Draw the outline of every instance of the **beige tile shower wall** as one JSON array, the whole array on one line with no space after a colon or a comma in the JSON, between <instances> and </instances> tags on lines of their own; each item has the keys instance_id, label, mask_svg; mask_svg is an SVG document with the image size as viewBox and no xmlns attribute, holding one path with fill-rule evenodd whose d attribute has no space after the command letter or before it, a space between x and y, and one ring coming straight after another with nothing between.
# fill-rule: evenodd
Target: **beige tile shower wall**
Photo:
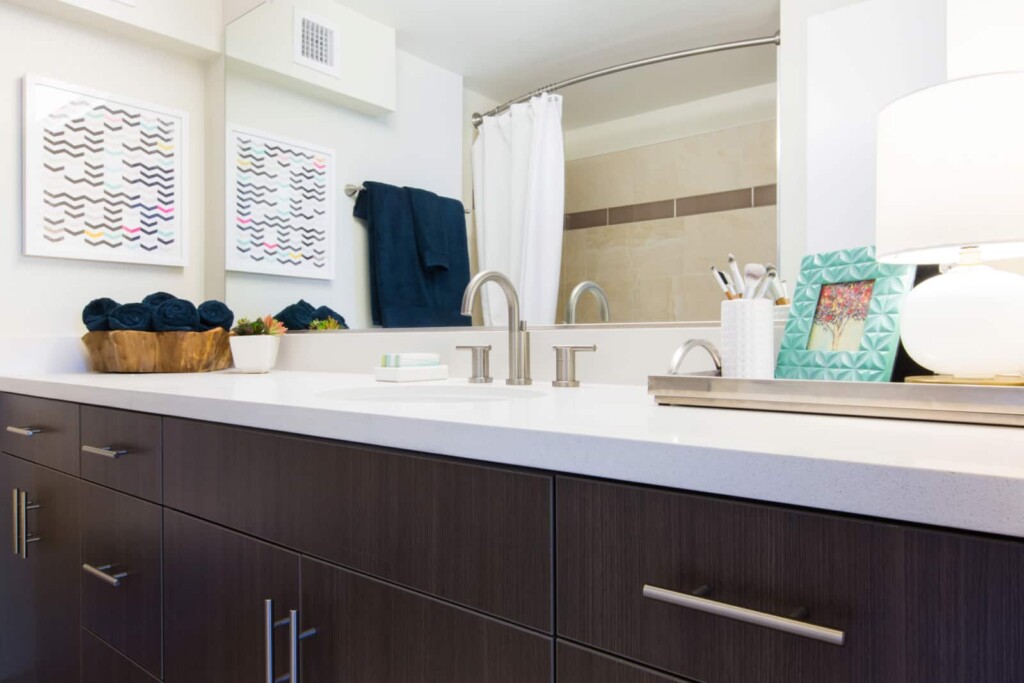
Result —
<instances>
[{"instance_id":1,"label":"beige tile shower wall","mask_svg":"<svg viewBox=\"0 0 1024 683\"><path fill-rule=\"evenodd\" d=\"M773 262L777 257L776 207L772 205L565 231L558 319L563 320L565 303L572 288L582 280L595 280L606 290L614 322L718 320L721 295L708 271L713 263L725 268L727 252L734 252L744 262ZM566 213L572 213L775 184L776 178L775 121L767 121L649 146L568 162L566 180ZM577 323L598 321L597 303L588 293L577 308Z\"/></svg>"}]
</instances>

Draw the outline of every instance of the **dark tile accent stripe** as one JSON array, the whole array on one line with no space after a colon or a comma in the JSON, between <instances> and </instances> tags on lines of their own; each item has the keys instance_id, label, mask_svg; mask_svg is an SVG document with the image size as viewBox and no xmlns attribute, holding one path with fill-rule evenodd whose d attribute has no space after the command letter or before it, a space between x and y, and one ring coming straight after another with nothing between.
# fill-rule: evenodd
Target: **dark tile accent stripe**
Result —
<instances>
[{"instance_id":1,"label":"dark tile accent stripe","mask_svg":"<svg viewBox=\"0 0 1024 683\"><path fill-rule=\"evenodd\" d=\"M608 209L600 209L595 210L566 214L566 222L565 229L569 230L602 226L608 225Z\"/></svg>"},{"instance_id":2,"label":"dark tile accent stripe","mask_svg":"<svg viewBox=\"0 0 1024 683\"><path fill-rule=\"evenodd\" d=\"M754 187L754 207L777 205L777 184Z\"/></svg>"},{"instance_id":3,"label":"dark tile accent stripe","mask_svg":"<svg viewBox=\"0 0 1024 683\"><path fill-rule=\"evenodd\" d=\"M720 192L676 199L676 216L684 216L749 208L753 205L753 193L751 188Z\"/></svg>"},{"instance_id":4,"label":"dark tile accent stripe","mask_svg":"<svg viewBox=\"0 0 1024 683\"><path fill-rule=\"evenodd\" d=\"M674 200L665 200L653 202L610 208L608 212L608 225L634 222L654 220L674 217Z\"/></svg>"},{"instance_id":5,"label":"dark tile accent stripe","mask_svg":"<svg viewBox=\"0 0 1024 683\"><path fill-rule=\"evenodd\" d=\"M564 229L568 230L631 223L765 206L777 205L777 184L761 186L651 202L579 212L565 215Z\"/></svg>"}]
</instances>

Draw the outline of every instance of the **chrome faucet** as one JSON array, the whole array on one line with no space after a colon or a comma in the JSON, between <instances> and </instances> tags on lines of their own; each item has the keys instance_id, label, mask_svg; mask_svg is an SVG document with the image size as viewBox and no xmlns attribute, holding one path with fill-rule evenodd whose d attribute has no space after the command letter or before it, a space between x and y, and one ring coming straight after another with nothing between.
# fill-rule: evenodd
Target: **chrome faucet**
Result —
<instances>
[{"instance_id":1,"label":"chrome faucet","mask_svg":"<svg viewBox=\"0 0 1024 683\"><path fill-rule=\"evenodd\" d=\"M575 324L576 318L576 310L580 299L584 293L591 290L598 301L600 308L600 318L601 322L608 322L610 319L610 313L609 304L606 293L596 282L590 281L583 281L574 288L571 293L567 304L565 320L566 324Z\"/></svg>"},{"instance_id":2,"label":"chrome faucet","mask_svg":"<svg viewBox=\"0 0 1024 683\"><path fill-rule=\"evenodd\" d=\"M530 376L529 334L525 321L520 320L519 298L513 283L506 275L497 271L490 270L478 273L469 283L464 293L461 312L465 316L472 315L473 306L479 290L485 283L493 281L500 286L505 296L508 308L509 348L509 375L506 383L510 385L528 385L532 383Z\"/></svg>"}]
</instances>

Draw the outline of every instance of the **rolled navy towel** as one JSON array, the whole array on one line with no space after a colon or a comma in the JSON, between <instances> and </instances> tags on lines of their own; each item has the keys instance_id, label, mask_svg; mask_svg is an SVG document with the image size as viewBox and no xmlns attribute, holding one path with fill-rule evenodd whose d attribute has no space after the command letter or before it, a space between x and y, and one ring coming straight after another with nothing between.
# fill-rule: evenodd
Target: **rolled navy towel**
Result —
<instances>
[{"instance_id":1,"label":"rolled navy towel","mask_svg":"<svg viewBox=\"0 0 1024 683\"><path fill-rule=\"evenodd\" d=\"M154 311L160 307L164 302L177 299L175 296L165 292L160 291L148 295L143 299L142 303L147 306L153 309Z\"/></svg>"},{"instance_id":2,"label":"rolled navy towel","mask_svg":"<svg viewBox=\"0 0 1024 683\"><path fill-rule=\"evenodd\" d=\"M200 319L197 309L191 302L181 299L171 299L163 302L153 313L153 329L158 332L179 331L199 331Z\"/></svg>"},{"instance_id":3,"label":"rolled navy towel","mask_svg":"<svg viewBox=\"0 0 1024 683\"><path fill-rule=\"evenodd\" d=\"M82 315L82 320L89 331L106 331L111 329L109 318L110 313L120 305L115 301L109 298L99 298L90 302L84 307Z\"/></svg>"},{"instance_id":4,"label":"rolled navy towel","mask_svg":"<svg viewBox=\"0 0 1024 683\"><path fill-rule=\"evenodd\" d=\"M214 300L203 302L198 308L198 312L200 323L200 330L205 331L220 327L227 331L231 330L234 320L234 314L224 303Z\"/></svg>"},{"instance_id":5,"label":"rolled navy towel","mask_svg":"<svg viewBox=\"0 0 1024 683\"><path fill-rule=\"evenodd\" d=\"M148 306L140 303L132 303L119 306L111 311L108 317L111 330L152 331L153 310Z\"/></svg>"},{"instance_id":6,"label":"rolled navy towel","mask_svg":"<svg viewBox=\"0 0 1024 683\"><path fill-rule=\"evenodd\" d=\"M314 319L319 320L325 320L329 318L332 318L340 324L342 328L348 329L344 317L332 309L326 306L321 306L314 311Z\"/></svg>"},{"instance_id":7,"label":"rolled navy towel","mask_svg":"<svg viewBox=\"0 0 1024 683\"><path fill-rule=\"evenodd\" d=\"M288 306L273 317L285 325L288 330L308 330L310 325L315 318L316 310L313 306L304 300Z\"/></svg>"}]
</instances>

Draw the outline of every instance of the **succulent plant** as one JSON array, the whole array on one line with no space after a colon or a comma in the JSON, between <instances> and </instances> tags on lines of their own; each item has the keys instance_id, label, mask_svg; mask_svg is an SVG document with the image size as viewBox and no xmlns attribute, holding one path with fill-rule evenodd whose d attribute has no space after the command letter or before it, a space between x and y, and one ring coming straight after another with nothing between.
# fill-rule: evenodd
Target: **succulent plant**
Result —
<instances>
[{"instance_id":1,"label":"succulent plant","mask_svg":"<svg viewBox=\"0 0 1024 683\"><path fill-rule=\"evenodd\" d=\"M340 323L334 317L328 317L325 319L316 319L311 322L309 329L311 330L318 331L339 330L343 329Z\"/></svg>"},{"instance_id":2,"label":"succulent plant","mask_svg":"<svg viewBox=\"0 0 1024 683\"><path fill-rule=\"evenodd\" d=\"M287 330L283 323L275 319L270 314L264 317L252 320L245 318L240 319L232 331L236 336L257 336L262 335L279 336L285 334Z\"/></svg>"}]
</instances>

